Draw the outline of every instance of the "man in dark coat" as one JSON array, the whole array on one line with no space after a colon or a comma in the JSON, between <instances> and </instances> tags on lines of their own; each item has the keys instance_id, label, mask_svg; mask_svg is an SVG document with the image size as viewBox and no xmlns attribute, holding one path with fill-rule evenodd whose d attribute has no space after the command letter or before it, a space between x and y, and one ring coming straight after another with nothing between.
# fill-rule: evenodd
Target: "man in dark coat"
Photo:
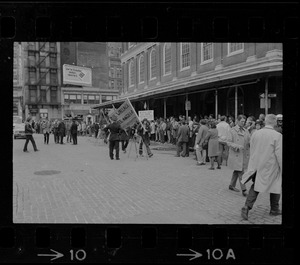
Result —
<instances>
[{"instance_id":1,"label":"man in dark coat","mask_svg":"<svg viewBox=\"0 0 300 265\"><path fill-rule=\"evenodd\" d=\"M100 127L98 123L95 123L94 127L95 133L95 138L97 138Z\"/></svg>"},{"instance_id":2,"label":"man in dark coat","mask_svg":"<svg viewBox=\"0 0 300 265\"><path fill-rule=\"evenodd\" d=\"M60 144L64 144L63 141L63 139L66 133L66 129L65 125L63 121L61 121L58 126L58 132L60 139Z\"/></svg>"},{"instance_id":3,"label":"man in dark coat","mask_svg":"<svg viewBox=\"0 0 300 265\"><path fill-rule=\"evenodd\" d=\"M129 128L125 130L123 130L121 131L120 138L122 149L123 152L126 153L126 149L128 145L130 137L130 128Z\"/></svg>"},{"instance_id":4,"label":"man in dark coat","mask_svg":"<svg viewBox=\"0 0 300 265\"><path fill-rule=\"evenodd\" d=\"M77 145L77 136L78 124L74 121L76 120L73 120L71 125L70 130L71 137L73 140L73 145Z\"/></svg>"},{"instance_id":5,"label":"man in dark coat","mask_svg":"<svg viewBox=\"0 0 300 265\"><path fill-rule=\"evenodd\" d=\"M34 129L32 127L31 122L31 118L29 118L31 117L27 118L25 125L25 130L26 140L23 150L24 152L28 152L27 147L27 146L29 142L30 140L33 146L34 150L35 151L39 151L36 146L36 144L32 134L34 133Z\"/></svg>"},{"instance_id":6,"label":"man in dark coat","mask_svg":"<svg viewBox=\"0 0 300 265\"><path fill-rule=\"evenodd\" d=\"M184 119L182 122L182 125L179 127L177 137L177 155L175 156L179 157L180 155L180 151L182 146L183 146L183 150L182 151L181 156L184 157L187 155L186 151L187 145L189 141L189 128Z\"/></svg>"},{"instance_id":7,"label":"man in dark coat","mask_svg":"<svg viewBox=\"0 0 300 265\"><path fill-rule=\"evenodd\" d=\"M122 129L121 130L120 124L116 122L117 118L114 116L113 115L112 120L113 122L104 128L104 132L106 133L106 138L105 140L107 143L108 129L110 133L109 142L109 155L112 161L114 159L113 152L114 148L116 151L116 160L120 160L119 155L119 142L120 138L119 135Z\"/></svg>"}]
</instances>

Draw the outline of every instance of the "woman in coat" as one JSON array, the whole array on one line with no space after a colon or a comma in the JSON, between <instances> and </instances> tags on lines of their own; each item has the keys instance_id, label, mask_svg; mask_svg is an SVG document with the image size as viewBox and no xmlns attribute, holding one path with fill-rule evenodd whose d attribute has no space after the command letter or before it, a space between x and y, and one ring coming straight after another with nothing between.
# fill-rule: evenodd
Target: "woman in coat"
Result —
<instances>
[{"instance_id":1,"label":"woman in coat","mask_svg":"<svg viewBox=\"0 0 300 265\"><path fill-rule=\"evenodd\" d=\"M240 191L235 187L238 179L239 179L240 184L243 196L247 196L247 192L246 187L241 181L242 176L247 169L249 160L250 152L250 135L248 131L244 127L246 119L245 115L239 115L237 119L237 125L230 130L229 138L227 142L226 142L229 147L228 167L233 170L233 173L231 181L229 185L229 189L238 192Z\"/></svg>"},{"instance_id":2,"label":"woman in coat","mask_svg":"<svg viewBox=\"0 0 300 265\"><path fill-rule=\"evenodd\" d=\"M220 169L221 169L220 164L218 159L219 153L219 152L218 131L216 127L216 122L214 121L213 120L210 124L210 128L208 131L204 141L208 142L208 154L211 164L210 170L214 170L214 161L216 160L218 165L217 168Z\"/></svg>"}]
</instances>

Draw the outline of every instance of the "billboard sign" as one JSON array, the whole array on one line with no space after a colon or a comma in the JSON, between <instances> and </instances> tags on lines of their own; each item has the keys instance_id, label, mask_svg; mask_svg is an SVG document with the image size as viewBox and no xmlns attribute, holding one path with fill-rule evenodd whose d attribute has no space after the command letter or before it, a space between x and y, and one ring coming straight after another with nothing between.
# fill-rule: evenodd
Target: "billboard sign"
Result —
<instances>
[{"instance_id":1,"label":"billboard sign","mask_svg":"<svg viewBox=\"0 0 300 265\"><path fill-rule=\"evenodd\" d=\"M89 68L79 66L63 64L63 84L81 85L86 86L92 86L92 70Z\"/></svg>"}]
</instances>

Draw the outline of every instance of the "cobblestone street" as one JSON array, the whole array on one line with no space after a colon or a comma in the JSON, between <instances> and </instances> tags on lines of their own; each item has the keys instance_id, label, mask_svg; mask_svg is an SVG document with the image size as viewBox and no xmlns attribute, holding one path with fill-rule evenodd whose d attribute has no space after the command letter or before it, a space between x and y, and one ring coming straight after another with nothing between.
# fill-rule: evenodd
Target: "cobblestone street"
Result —
<instances>
[{"instance_id":1,"label":"cobblestone street","mask_svg":"<svg viewBox=\"0 0 300 265\"><path fill-rule=\"evenodd\" d=\"M208 170L209 165L203 166L197 166L192 152L189 157L183 158L174 157L175 153L174 146L157 144L151 144L154 156L148 159L144 158L135 159L135 147L129 143L126 154L120 151L120 160L110 160L108 153L108 146L101 141L90 137L78 137L78 145L73 145L69 143L62 145L54 143L52 133L48 145L43 144L43 134L33 134L39 151L35 153L30 142L28 146L29 153L23 153L24 140L13 140L13 223L150 223L173 224L281 224L281 216L273 217L269 215L269 194L260 194L253 209L249 213L249 220L245 221L241 219L240 211L246 199L241 194L227 189L233 172L224 165L221 170ZM252 183L247 183L248 190ZM157 151L161 146L165 147Z\"/></svg>"}]
</instances>

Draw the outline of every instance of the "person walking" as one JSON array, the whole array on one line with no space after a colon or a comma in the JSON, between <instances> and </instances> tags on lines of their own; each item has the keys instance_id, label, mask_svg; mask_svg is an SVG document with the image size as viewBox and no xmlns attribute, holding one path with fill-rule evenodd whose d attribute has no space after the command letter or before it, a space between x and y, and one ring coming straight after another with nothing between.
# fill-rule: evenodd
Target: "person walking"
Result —
<instances>
[{"instance_id":1,"label":"person walking","mask_svg":"<svg viewBox=\"0 0 300 265\"><path fill-rule=\"evenodd\" d=\"M116 151L116 155L115 153L116 160L120 160L119 155L119 139L120 141L119 133L121 132L121 128L119 123L115 122L117 121L117 118L114 116L113 115L111 119L113 122L105 127L104 130L106 134L105 142L107 142L108 133L108 129L110 133L109 142L109 155L111 160L115 159L114 158L113 152L114 148Z\"/></svg>"},{"instance_id":2,"label":"person walking","mask_svg":"<svg viewBox=\"0 0 300 265\"><path fill-rule=\"evenodd\" d=\"M183 157L187 156L186 155L186 151L189 139L189 128L185 121L186 120L182 120L182 125L179 127L177 137L177 153L176 157L180 157L180 155ZM181 149L182 147L182 151L180 154Z\"/></svg>"},{"instance_id":3,"label":"person walking","mask_svg":"<svg viewBox=\"0 0 300 265\"><path fill-rule=\"evenodd\" d=\"M32 128L31 120L32 122L31 117L28 117L25 124L25 129L26 141L23 150L23 152L28 152L27 148L29 141L31 141L34 151L40 151L37 148L35 141L33 137L33 133L36 131Z\"/></svg>"},{"instance_id":4,"label":"person walking","mask_svg":"<svg viewBox=\"0 0 300 265\"><path fill-rule=\"evenodd\" d=\"M218 135L218 131L216 127L216 122L213 120L211 120L210 123L210 128L207 133L206 138L205 136L204 142L208 142L208 156L210 160L211 165L210 170L214 170L214 161L217 161L218 167L217 165L217 169L221 169L218 157L219 155L219 146Z\"/></svg>"},{"instance_id":5,"label":"person walking","mask_svg":"<svg viewBox=\"0 0 300 265\"><path fill-rule=\"evenodd\" d=\"M120 136L121 146L123 152L126 153L126 149L129 143L130 135L129 135L130 133L128 129L124 130L122 128Z\"/></svg>"},{"instance_id":6,"label":"person walking","mask_svg":"<svg viewBox=\"0 0 300 265\"><path fill-rule=\"evenodd\" d=\"M218 134L219 146L219 155L218 157L219 163L221 166L224 159L225 161L227 166L228 154L228 147L226 143L226 142L229 137L231 127L230 126L226 121L226 116L222 115L221 117L220 115L220 121L217 125Z\"/></svg>"},{"instance_id":7,"label":"person walking","mask_svg":"<svg viewBox=\"0 0 300 265\"><path fill-rule=\"evenodd\" d=\"M66 130L65 125L63 121L60 121L58 127L58 133L60 140L60 144L64 144L63 141L63 139L66 134Z\"/></svg>"},{"instance_id":8,"label":"person walking","mask_svg":"<svg viewBox=\"0 0 300 265\"><path fill-rule=\"evenodd\" d=\"M250 139L250 135L248 131L243 127L247 118L243 115L239 115L237 118L237 125L230 130L230 134L227 143L229 147L228 167L233 170L233 174L229 185L229 189L239 193L239 189L235 188L236 184L238 178L239 180L243 196L247 196L247 190L245 185L241 181L242 176L247 168L249 160Z\"/></svg>"},{"instance_id":9,"label":"person walking","mask_svg":"<svg viewBox=\"0 0 300 265\"><path fill-rule=\"evenodd\" d=\"M140 122L137 128L137 133L141 138L139 145L139 155L142 156L143 156L143 144L145 145L148 156L148 157L152 157L153 155L149 147L150 140L149 138L149 134L151 130L150 125L147 119L146 118L142 120L142 125Z\"/></svg>"},{"instance_id":10,"label":"person walking","mask_svg":"<svg viewBox=\"0 0 300 265\"><path fill-rule=\"evenodd\" d=\"M155 141L155 123L153 119L150 124L151 129L151 133L149 134L151 134L150 139L151 141Z\"/></svg>"},{"instance_id":11,"label":"person walking","mask_svg":"<svg viewBox=\"0 0 300 265\"><path fill-rule=\"evenodd\" d=\"M196 137L195 144L196 153L197 161L197 165L205 165L206 163L206 150L203 148L204 140L206 136L209 129L207 126L207 121L203 119L201 120L200 121L200 126Z\"/></svg>"},{"instance_id":12,"label":"person walking","mask_svg":"<svg viewBox=\"0 0 300 265\"><path fill-rule=\"evenodd\" d=\"M71 137L73 141L73 145L77 145L77 137L78 129L78 125L74 119L73 118L72 123L70 129L70 131Z\"/></svg>"},{"instance_id":13,"label":"person walking","mask_svg":"<svg viewBox=\"0 0 300 265\"><path fill-rule=\"evenodd\" d=\"M270 215L275 216L283 214L279 207L279 203L282 186L282 134L278 132L273 128L276 126L276 116L273 114L268 114L265 118L265 127L255 132L252 136L250 142L250 157L248 169L242 177L242 183L244 184L252 178L253 183L250 189L244 206L241 210L241 215L243 219L248 220L248 212L252 209L257 197L260 192L266 192L270 193Z\"/></svg>"},{"instance_id":14,"label":"person walking","mask_svg":"<svg viewBox=\"0 0 300 265\"><path fill-rule=\"evenodd\" d=\"M98 135L100 127L98 122L97 121L94 125L95 137L96 139L98 136Z\"/></svg>"},{"instance_id":15,"label":"person walking","mask_svg":"<svg viewBox=\"0 0 300 265\"><path fill-rule=\"evenodd\" d=\"M49 144L49 140L50 128L50 122L47 117L42 123L41 125L42 129L42 133L44 134L44 144Z\"/></svg>"}]
</instances>

